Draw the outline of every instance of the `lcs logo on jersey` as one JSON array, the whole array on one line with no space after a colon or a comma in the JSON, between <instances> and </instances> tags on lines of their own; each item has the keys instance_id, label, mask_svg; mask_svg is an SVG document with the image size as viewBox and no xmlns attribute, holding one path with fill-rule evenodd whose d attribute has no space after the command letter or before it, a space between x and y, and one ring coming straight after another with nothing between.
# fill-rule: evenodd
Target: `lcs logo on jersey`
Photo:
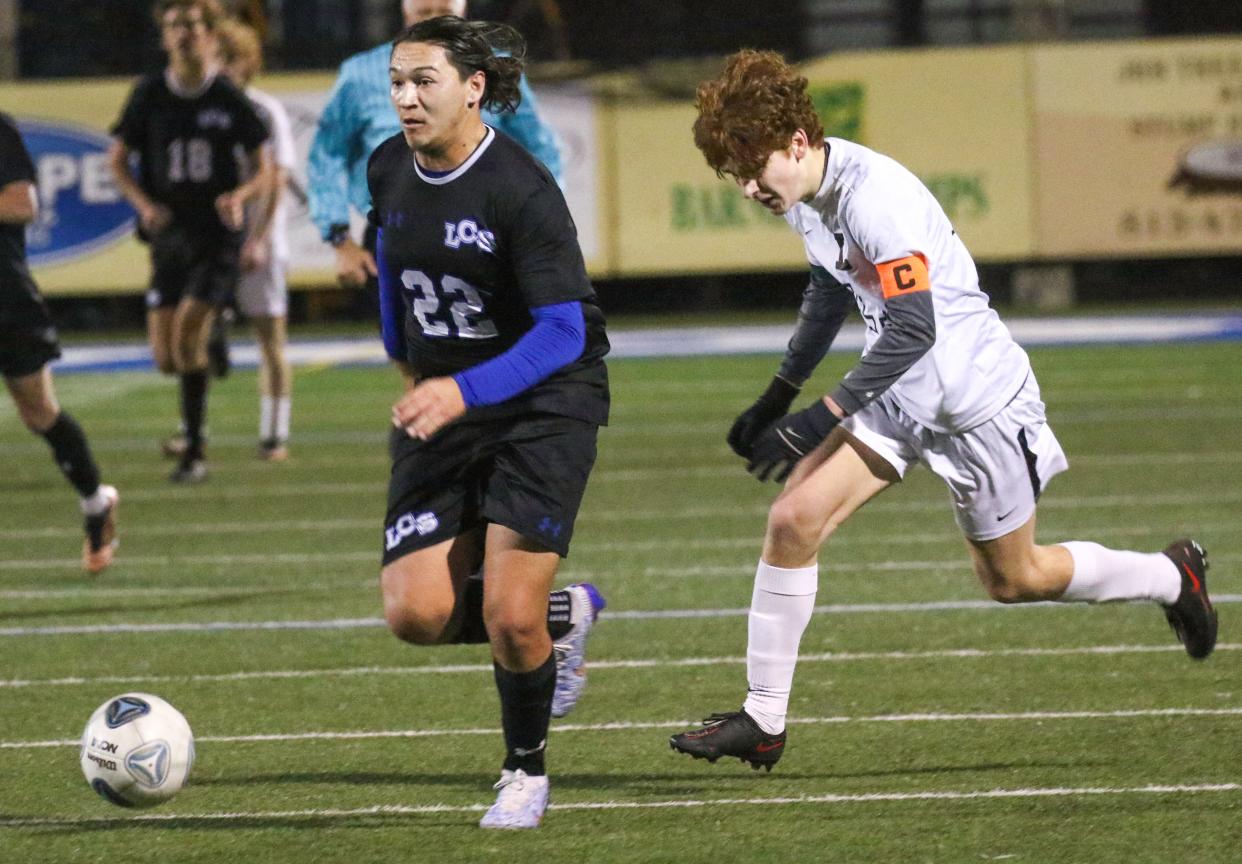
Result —
<instances>
[{"instance_id":1,"label":"lcs logo on jersey","mask_svg":"<svg viewBox=\"0 0 1242 864\"><path fill-rule=\"evenodd\" d=\"M477 245L482 252L494 253L495 239L493 232L486 230L480 230L478 225L473 219L464 219L456 223L445 222L445 245L456 250L463 245Z\"/></svg>"},{"instance_id":2,"label":"lcs logo on jersey","mask_svg":"<svg viewBox=\"0 0 1242 864\"><path fill-rule=\"evenodd\" d=\"M32 266L71 261L120 241L131 234L135 213L116 188L107 161L108 137L93 131L67 125L18 120L17 125L35 166L39 201L39 216L27 229L28 260Z\"/></svg>"},{"instance_id":3,"label":"lcs logo on jersey","mask_svg":"<svg viewBox=\"0 0 1242 864\"><path fill-rule=\"evenodd\" d=\"M385 530L386 550L391 550L397 547L403 539L414 534L424 536L436 530L439 526L438 518L431 511L418 514L406 513L399 517L393 525Z\"/></svg>"}]
</instances>

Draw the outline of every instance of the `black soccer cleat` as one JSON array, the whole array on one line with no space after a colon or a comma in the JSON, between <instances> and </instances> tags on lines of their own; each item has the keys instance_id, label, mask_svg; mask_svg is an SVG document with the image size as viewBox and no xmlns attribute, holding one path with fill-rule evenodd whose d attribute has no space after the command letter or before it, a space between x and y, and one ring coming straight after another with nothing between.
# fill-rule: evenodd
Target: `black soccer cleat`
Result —
<instances>
[{"instance_id":1,"label":"black soccer cleat","mask_svg":"<svg viewBox=\"0 0 1242 864\"><path fill-rule=\"evenodd\" d=\"M1181 577L1181 590L1175 603L1163 607L1167 620L1192 659L1203 659L1212 653L1217 640L1218 618L1209 598L1206 586L1207 554L1195 540L1181 539L1170 544L1163 552L1176 566Z\"/></svg>"},{"instance_id":2,"label":"black soccer cleat","mask_svg":"<svg viewBox=\"0 0 1242 864\"><path fill-rule=\"evenodd\" d=\"M191 457L187 455L180 460L178 466L169 476L169 481L178 484L187 484L191 485L204 482L208 477L208 471L206 463L203 459Z\"/></svg>"},{"instance_id":3,"label":"black soccer cleat","mask_svg":"<svg viewBox=\"0 0 1242 864\"><path fill-rule=\"evenodd\" d=\"M764 766L769 772L780 759L786 745L786 734L784 730L774 735L765 732L744 710L714 714L703 720L704 728L686 731L672 736L669 742L673 750L690 755L696 759L704 758L713 763L723 756L736 757L756 770Z\"/></svg>"}]
</instances>

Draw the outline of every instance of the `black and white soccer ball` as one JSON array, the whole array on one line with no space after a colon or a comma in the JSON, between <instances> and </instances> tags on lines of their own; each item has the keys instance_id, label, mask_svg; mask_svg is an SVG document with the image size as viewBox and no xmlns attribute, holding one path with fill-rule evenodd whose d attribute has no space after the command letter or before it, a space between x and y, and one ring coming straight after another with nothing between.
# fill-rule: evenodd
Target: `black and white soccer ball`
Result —
<instances>
[{"instance_id":1,"label":"black and white soccer ball","mask_svg":"<svg viewBox=\"0 0 1242 864\"><path fill-rule=\"evenodd\" d=\"M151 807L169 799L182 788L191 770L195 755L193 734L184 716L168 702L154 695L143 693L127 693L108 700L93 713L83 733L80 755L81 768L92 788L107 801L122 807Z\"/></svg>"}]
</instances>

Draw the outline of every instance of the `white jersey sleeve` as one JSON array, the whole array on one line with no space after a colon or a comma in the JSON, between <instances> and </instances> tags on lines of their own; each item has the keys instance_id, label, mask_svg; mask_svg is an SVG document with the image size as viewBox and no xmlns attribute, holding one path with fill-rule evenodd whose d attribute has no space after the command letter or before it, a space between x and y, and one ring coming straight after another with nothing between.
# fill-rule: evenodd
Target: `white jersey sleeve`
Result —
<instances>
[{"instance_id":1,"label":"white jersey sleeve","mask_svg":"<svg viewBox=\"0 0 1242 864\"><path fill-rule=\"evenodd\" d=\"M298 156L289 115L283 104L275 96L249 86L246 93L269 128L270 136L266 145L275 166L291 173L297 166ZM272 257L283 261L289 258L288 223L288 193L282 188L269 234L272 250Z\"/></svg>"}]
</instances>

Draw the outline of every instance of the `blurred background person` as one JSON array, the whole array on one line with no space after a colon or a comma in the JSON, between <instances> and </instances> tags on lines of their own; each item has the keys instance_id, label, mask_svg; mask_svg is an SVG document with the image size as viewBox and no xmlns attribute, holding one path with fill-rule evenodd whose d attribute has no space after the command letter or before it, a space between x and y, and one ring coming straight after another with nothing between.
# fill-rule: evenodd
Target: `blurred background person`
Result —
<instances>
[{"instance_id":1,"label":"blurred background person","mask_svg":"<svg viewBox=\"0 0 1242 864\"><path fill-rule=\"evenodd\" d=\"M98 574L112 562L116 541L117 489L100 483L100 473L83 430L72 416L58 408L50 365L60 354L56 330L26 262L25 226L33 222L38 214L35 167L15 125L8 116L0 113L0 373L26 427L46 440L62 473L79 493L86 526L81 565L91 574Z\"/></svg>"},{"instance_id":2,"label":"blurred background person","mask_svg":"<svg viewBox=\"0 0 1242 864\"><path fill-rule=\"evenodd\" d=\"M152 275L147 297L148 336L156 366L164 373L179 376L181 419L187 444L169 480L196 484L207 478L204 438L208 383L207 343L215 316L231 301L238 281L245 204L264 190L270 170L268 157L261 145L268 139L267 129L247 98L218 71L215 31L222 14L215 0L158 0L152 9L168 59L168 67L138 80L115 126L108 160L119 191L137 211L140 233L151 245ZM240 150L257 170L245 181L235 151Z\"/></svg>"},{"instance_id":3,"label":"blurred background person","mask_svg":"<svg viewBox=\"0 0 1242 864\"><path fill-rule=\"evenodd\" d=\"M258 457L268 461L283 461L288 458L292 381L292 371L286 353L288 299L287 276L289 262L288 209L284 187L296 163L297 155L288 113L277 98L248 84L263 67L262 46L257 31L243 22L226 19L218 29L219 53L224 72L244 92L271 134L265 147L273 164L270 181L247 211L247 234L241 250L241 276L235 296L239 310L254 324L260 351L259 389L260 399Z\"/></svg>"}]
</instances>

